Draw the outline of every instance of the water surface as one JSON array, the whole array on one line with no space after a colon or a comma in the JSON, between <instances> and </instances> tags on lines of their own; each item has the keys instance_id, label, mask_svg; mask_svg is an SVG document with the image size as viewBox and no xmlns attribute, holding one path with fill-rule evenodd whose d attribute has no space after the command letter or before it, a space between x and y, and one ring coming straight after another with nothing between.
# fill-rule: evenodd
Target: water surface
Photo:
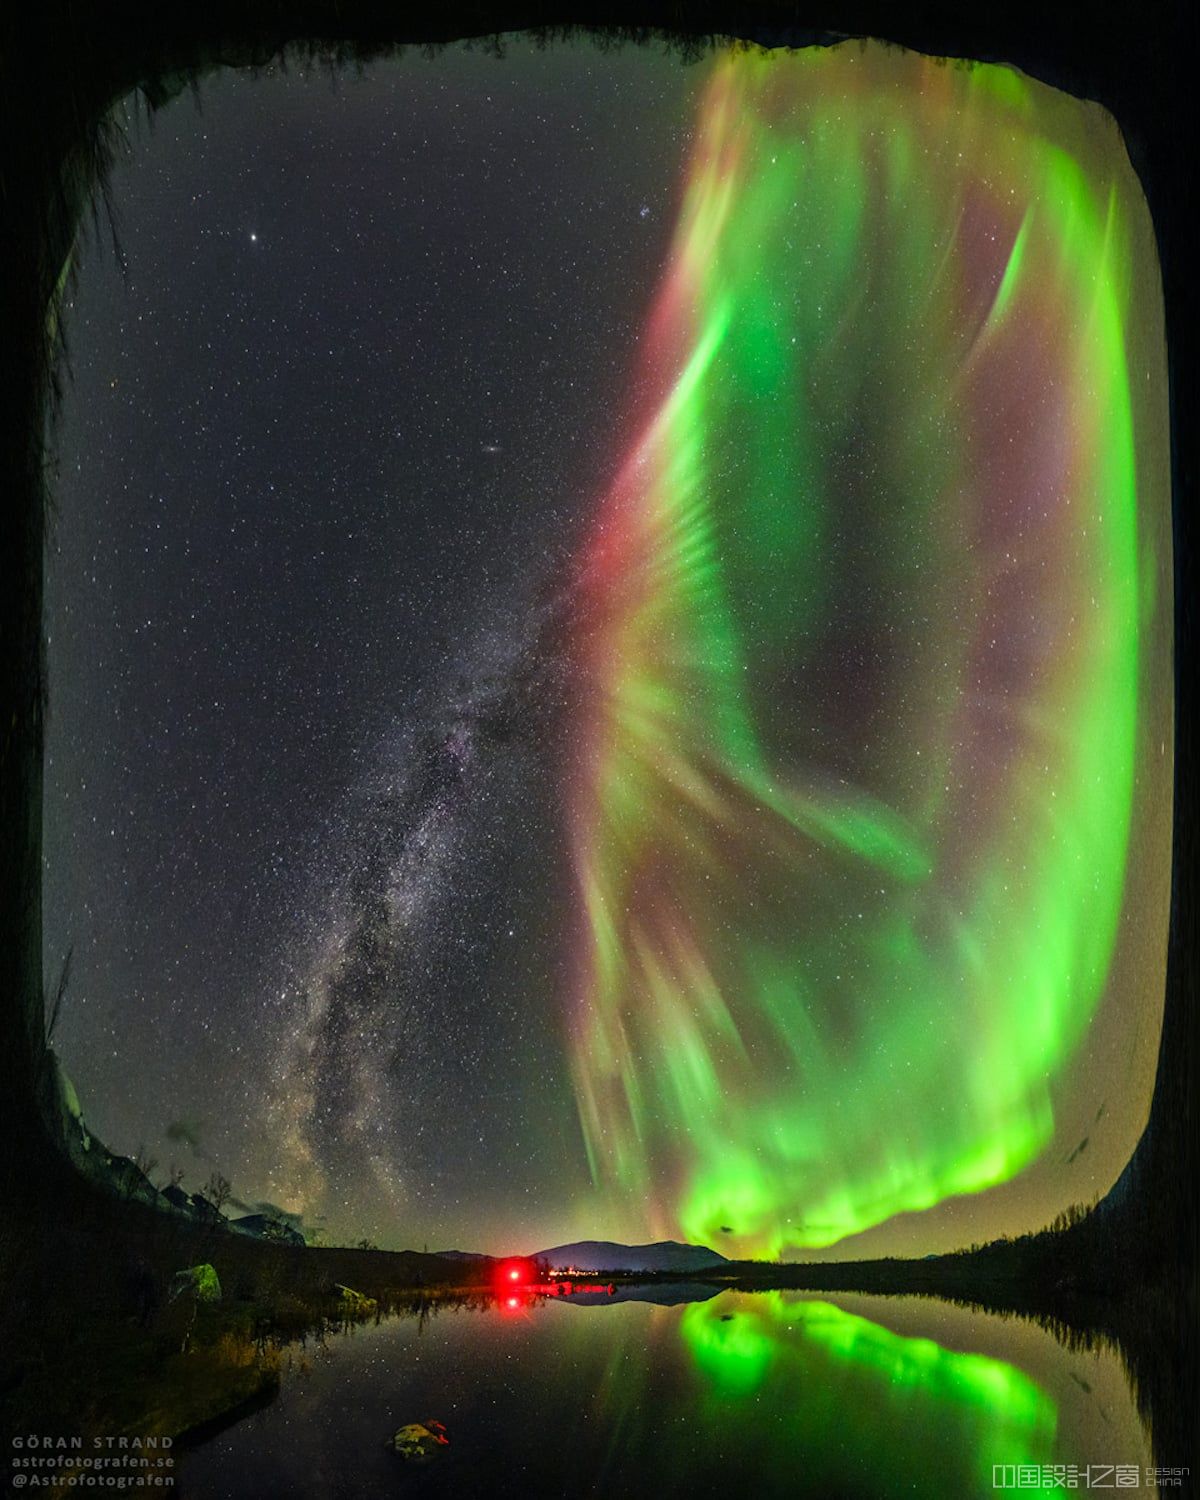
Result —
<instances>
[{"instance_id":1,"label":"water surface","mask_svg":"<svg viewBox=\"0 0 1200 1500\"><path fill-rule=\"evenodd\" d=\"M250 1497L501 1496L842 1496L968 1497L998 1494L993 1465L1076 1465L1083 1490L1087 1464L1137 1465L1142 1485L1150 1449L1115 1352L1069 1351L1038 1325L929 1299L731 1290L673 1306L628 1297L514 1301L361 1325L293 1355L277 1400L183 1458L180 1489L189 1499ZM428 1465L407 1464L388 1449L387 1438L401 1425L430 1418L444 1422L451 1441ZM1037 1490L1027 1468L1020 1492Z\"/></svg>"}]
</instances>

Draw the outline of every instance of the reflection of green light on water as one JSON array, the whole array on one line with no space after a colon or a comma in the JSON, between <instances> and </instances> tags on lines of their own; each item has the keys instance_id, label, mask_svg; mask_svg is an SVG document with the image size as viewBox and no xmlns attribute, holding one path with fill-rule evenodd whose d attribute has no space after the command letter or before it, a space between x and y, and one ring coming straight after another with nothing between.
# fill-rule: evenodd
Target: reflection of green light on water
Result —
<instances>
[{"instance_id":1,"label":"reflection of green light on water","mask_svg":"<svg viewBox=\"0 0 1200 1500\"><path fill-rule=\"evenodd\" d=\"M687 1306L680 1322L684 1341L707 1382L713 1417L743 1404L763 1443L782 1442L788 1455L764 1456L765 1464L791 1463L808 1478L845 1475L848 1456L862 1477L863 1493L926 1495L965 1494L992 1490L993 1464L1050 1464L1058 1421L1057 1404L1034 1380L1011 1364L985 1355L947 1350L931 1339L905 1337L823 1301L788 1298L777 1292Z\"/></svg>"},{"instance_id":2,"label":"reflection of green light on water","mask_svg":"<svg viewBox=\"0 0 1200 1500\"><path fill-rule=\"evenodd\" d=\"M721 1391L730 1394L749 1394L760 1386L771 1364L774 1348L770 1335L756 1325L756 1320L745 1316L723 1317L713 1315L708 1304L693 1304L685 1308L682 1320L682 1330L697 1361Z\"/></svg>"}]
</instances>

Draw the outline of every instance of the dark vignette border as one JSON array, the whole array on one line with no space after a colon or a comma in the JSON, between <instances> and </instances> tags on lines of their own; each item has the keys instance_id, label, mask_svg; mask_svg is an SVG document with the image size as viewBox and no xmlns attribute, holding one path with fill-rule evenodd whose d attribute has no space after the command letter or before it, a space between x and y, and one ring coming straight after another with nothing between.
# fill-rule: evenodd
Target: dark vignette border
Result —
<instances>
[{"instance_id":1,"label":"dark vignette border","mask_svg":"<svg viewBox=\"0 0 1200 1500\"><path fill-rule=\"evenodd\" d=\"M43 557L53 486L44 439L66 366L55 310L77 236L102 194L114 145L106 123L111 104L137 89L153 110L209 66L261 66L289 46L330 64L370 59L398 44L429 45L536 29L556 38L575 28L700 56L715 37L738 37L767 46L825 45L866 35L935 55L1010 63L1049 85L1102 103L1117 119L1145 191L1157 237L1165 300L1172 441L1176 678L1174 849L1166 1001L1155 1089L1148 1127L1120 1181L1087 1222L1071 1231L1070 1259L1103 1268L1098 1283L1115 1293L1132 1281L1169 1289L1180 1318L1173 1379L1184 1410L1194 1412L1198 1195L1196 1088L1196 786L1195 775L1196 237L1196 99L1191 84L1200 27L1194 0L1009 0L574 0L443 0L436 6L350 0L10 0L0 21L0 498L0 1213L11 1222L55 1193L68 1168L51 1126L41 958L42 762L46 702L42 643Z\"/></svg>"}]
</instances>

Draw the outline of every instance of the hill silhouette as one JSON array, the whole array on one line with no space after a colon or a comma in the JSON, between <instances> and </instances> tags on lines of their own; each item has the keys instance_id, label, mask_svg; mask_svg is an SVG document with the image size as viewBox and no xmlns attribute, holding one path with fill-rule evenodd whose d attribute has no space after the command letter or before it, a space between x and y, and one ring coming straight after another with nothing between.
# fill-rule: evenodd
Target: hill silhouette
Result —
<instances>
[{"instance_id":1,"label":"hill silhouette","mask_svg":"<svg viewBox=\"0 0 1200 1500\"><path fill-rule=\"evenodd\" d=\"M579 1271L636 1272L672 1272L708 1269L729 1263L725 1257L707 1247L666 1241L634 1246L608 1241L586 1240L540 1250L529 1258L547 1261L552 1268L573 1267Z\"/></svg>"}]
</instances>

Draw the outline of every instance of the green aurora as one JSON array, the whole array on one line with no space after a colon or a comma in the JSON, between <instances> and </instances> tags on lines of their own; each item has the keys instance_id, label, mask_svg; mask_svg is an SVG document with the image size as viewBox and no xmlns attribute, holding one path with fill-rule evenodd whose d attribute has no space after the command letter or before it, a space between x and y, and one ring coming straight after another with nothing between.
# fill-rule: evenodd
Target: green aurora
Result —
<instances>
[{"instance_id":1,"label":"green aurora","mask_svg":"<svg viewBox=\"0 0 1200 1500\"><path fill-rule=\"evenodd\" d=\"M1169 654L1146 646L1168 608L1160 547L1162 412L1133 377L1144 209L1114 129L1096 143L1076 103L995 66L956 69L908 54L840 47L776 57L734 52L717 64L703 99L669 264L646 331L637 436L598 517L581 565L588 604L578 646L590 689L571 771L571 833L580 918L571 1012L573 1076L594 1179L615 1203L649 1205L653 1228L747 1256L826 1247L901 1215L1013 1181L1055 1141L1057 1095L1106 1001L1119 1027L1162 996L1110 995L1137 804L1137 758L1159 733Z\"/></svg>"}]
</instances>

